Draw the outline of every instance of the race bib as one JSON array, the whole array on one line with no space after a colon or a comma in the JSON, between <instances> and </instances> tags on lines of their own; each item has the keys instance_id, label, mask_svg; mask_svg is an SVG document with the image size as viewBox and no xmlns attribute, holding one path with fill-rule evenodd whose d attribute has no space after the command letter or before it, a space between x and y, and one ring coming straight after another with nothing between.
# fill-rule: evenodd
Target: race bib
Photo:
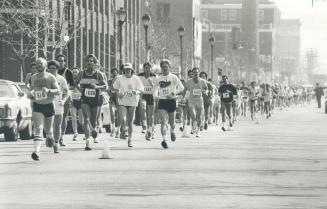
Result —
<instances>
[{"instance_id":1,"label":"race bib","mask_svg":"<svg viewBox=\"0 0 327 209\"><path fill-rule=\"evenodd\" d=\"M162 96L166 96L169 95L169 88L160 88L160 92Z\"/></svg>"},{"instance_id":2,"label":"race bib","mask_svg":"<svg viewBox=\"0 0 327 209\"><path fill-rule=\"evenodd\" d=\"M200 96L202 95L202 90L200 89L193 89L193 95Z\"/></svg>"},{"instance_id":3,"label":"race bib","mask_svg":"<svg viewBox=\"0 0 327 209\"><path fill-rule=\"evenodd\" d=\"M72 98L72 99L77 100L81 98L81 92L77 90L74 90L74 92L73 90L71 94Z\"/></svg>"},{"instance_id":4,"label":"race bib","mask_svg":"<svg viewBox=\"0 0 327 209\"><path fill-rule=\"evenodd\" d=\"M145 87L144 89L144 93L152 93L152 87Z\"/></svg>"},{"instance_id":5,"label":"race bib","mask_svg":"<svg viewBox=\"0 0 327 209\"><path fill-rule=\"evenodd\" d=\"M37 101L40 100L48 99L47 98L47 94L45 92L41 91L35 91L34 95L35 94L34 96Z\"/></svg>"},{"instance_id":6,"label":"race bib","mask_svg":"<svg viewBox=\"0 0 327 209\"><path fill-rule=\"evenodd\" d=\"M230 97L230 94L228 93L223 93L223 98L226 99Z\"/></svg>"},{"instance_id":7,"label":"race bib","mask_svg":"<svg viewBox=\"0 0 327 209\"><path fill-rule=\"evenodd\" d=\"M133 97L133 92L131 91L125 91L124 93L124 97Z\"/></svg>"},{"instance_id":8,"label":"race bib","mask_svg":"<svg viewBox=\"0 0 327 209\"><path fill-rule=\"evenodd\" d=\"M88 97L95 97L96 95L96 90L94 89L85 89L85 96Z\"/></svg>"}]
</instances>

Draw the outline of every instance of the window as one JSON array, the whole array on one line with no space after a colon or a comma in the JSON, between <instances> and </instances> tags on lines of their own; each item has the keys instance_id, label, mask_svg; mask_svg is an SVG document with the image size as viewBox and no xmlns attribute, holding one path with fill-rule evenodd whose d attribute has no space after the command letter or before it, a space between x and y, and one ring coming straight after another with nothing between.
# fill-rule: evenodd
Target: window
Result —
<instances>
[{"instance_id":1,"label":"window","mask_svg":"<svg viewBox=\"0 0 327 209\"><path fill-rule=\"evenodd\" d=\"M235 9L231 9L230 11L229 9L229 20L232 21L236 21L237 13Z\"/></svg>"},{"instance_id":2,"label":"window","mask_svg":"<svg viewBox=\"0 0 327 209\"><path fill-rule=\"evenodd\" d=\"M265 20L264 19L264 11L265 10L261 9L259 11L258 17L259 21Z\"/></svg>"},{"instance_id":3,"label":"window","mask_svg":"<svg viewBox=\"0 0 327 209\"><path fill-rule=\"evenodd\" d=\"M227 20L228 16L228 10L224 9L221 9L220 18L220 19L224 21L225 20Z\"/></svg>"},{"instance_id":4,"label":"window","mask_svg":"<svg viewBox=\"0 0 327 209\"><path fill-rule=\"evenodd\" d=\"M204 20L208 19L208 10L206 9L202 9L201 12L202 19L206 19Z\"/></svg>"},{"instance_id":5,"label":"window","mask_svg":"<svg viewBox=\"0 0 327 209\"><path fill-rule=\"evenodd\" d=\"M170 23L170 4L168 3L157 3L157 20L161 23L167 24Z\"/></svg>"}]
</instances>

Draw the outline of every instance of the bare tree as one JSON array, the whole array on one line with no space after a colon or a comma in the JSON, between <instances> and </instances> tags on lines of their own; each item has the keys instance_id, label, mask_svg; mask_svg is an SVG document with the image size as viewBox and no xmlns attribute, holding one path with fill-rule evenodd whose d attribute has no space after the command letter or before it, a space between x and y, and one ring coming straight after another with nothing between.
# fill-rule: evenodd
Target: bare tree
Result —
<instances>
[{"instance_id":1,"label":"bare tree","mask_svg":"<svg viewBox=\"0 0 327 209\"><path fill-rule=\"evenodd\" d=\"M70 41L64 39L65 36L69 37L73 37L73 34L81 27L82 23L87 15L83 16L79 13L75 14L72 12L73 5L69 4L65 5L59 10L50 10L51 0L37 0L33 1L29 0L2 0L0 3L0 41L8 46L11 50L13 57L10 57L19 62L25 75L26 73L25 62L27 58L31 58L42 57L47 58L49 54L53 54L56 50L61 49L67 45Z\"/></svg>"}]
</instances>

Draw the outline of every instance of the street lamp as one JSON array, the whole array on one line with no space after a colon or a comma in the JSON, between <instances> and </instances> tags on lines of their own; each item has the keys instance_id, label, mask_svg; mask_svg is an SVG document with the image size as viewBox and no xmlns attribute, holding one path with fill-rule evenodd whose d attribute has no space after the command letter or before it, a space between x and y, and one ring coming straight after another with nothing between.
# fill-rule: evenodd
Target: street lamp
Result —
<instances>
[{"instance_id":1,"label":"street lamp","mask_svg":"<svg viewBox=\"0 0 327 209\"><path fill-rule=\"evenodd\" d=\"M211 37L209 38L209 42L211 49L211 78L213 78L214 64L214 56L213 54L214 50L213 52L214 48L215 38L211 33Z\"/></svg>"},{"instance_id":2,"label":"street lamp","mask_svg":"<svg viewBox=\"0 0 327 209\"><path fill-rule=\"evenodd\" d=\"M148 43L148 28L151 21L151 17L147 14L146 13L143 17L142 15L142 20L145 31L145 47L146 57L146 61L149 61Z\"/></svg>"},{"instance_id":3,"label":"street lamp","mask_svg":"<svg viewBox=\"0 0 327 209\"><path fill-rule=\"evenodd\" d=\"M66 60L67 58L66 62L67 60L67 64L69 67L69 57L70 59L69 54L69 46L70 36L68 35L64 35L63 38L64 44L65 42L66 50Z\"/></svg>"},{"instance_id":4,"label":"street lamp","mask_svg":"<svg viewBox=\"0 0 327 209\"><path fill-rule=\"evenodd\" d=\"M123 61L122 46L123 42L122 38L123 40L122 33L122 27L125 21L126 21L126 17L127 13L125 9L121 7L120 9L116 11L117 19L118 17L119 33L119 49L120 53L119 64L120 67L123 63Z\"/></svg>"},{"instance_id":5,"label":"street lamp","mask_svg":"<svg viewBox=\"0 0 327 209\"><path fill-rule=\"evenodd\" d=\"M180 39L180 46L181 58L180 63L181 61L180 65L181 63L181 71L183 74L183 38L185 30L185 28L181 26L180 26L177 31L178 31L178 32Z\"/></svg>"}]
</instances>

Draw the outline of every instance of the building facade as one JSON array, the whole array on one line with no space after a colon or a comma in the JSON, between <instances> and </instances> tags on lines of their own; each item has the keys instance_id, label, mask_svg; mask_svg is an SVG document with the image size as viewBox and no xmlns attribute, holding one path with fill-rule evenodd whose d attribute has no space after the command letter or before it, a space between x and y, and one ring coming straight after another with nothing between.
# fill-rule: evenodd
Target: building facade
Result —
<instances>
[{"instance_id":1,"label":"building facade","mask_svg":"<svg viewBox=\"0 0 327 209\"><path fill-rule=\"evenodd\" d=\"M175 71L177 75L180 70L185 77L186 71L193 66L199 66L202 53L202 38L201 8L201 4L200 0L146 0L143 5L142 14L149 14L151 18L151 23L148 34L148 40L150 48L150 60L155 63L157 63L163 58L169 58L172 62L173 71ZM177 30L181 26L185 28L185 31L182 40L182 46L179 34ZM146 60L144 42L141 52L143 54L142 59ZM143 28L141 33L142 37L141 40L144 40L144 30Z\"/></svg>"},{"instance_id":2,"label":"building facade","mask_svg":"<svg viewBox=\"0 0 327 209\"><path fill-rule=\"evenodd\" d=\"M286 83L295 84L297 80L301 80L300 69L300 54L301 48L300 41L301 43L300 36L300 32L301 24L299 19L282 19L276 32L277 39L276 48L276 66L279 70L279 81Z\"/></svg>"},{"instance_id":3,"label":"building facade","mask_svg":"<svg viewBox=\"0 0 327 209\"><path fill-rule=\"evenodd\" d=\"M246 39L242 33L242 23L244 23L242 8L242 0L235 0L231 1L225 0L202 0L202 7L203 33L203 52L202 68L209 69L209 62L210 52L208 49L209 45L208 41L211 34L215 37L214 50L214 68L215 70L213 74L208 70L210 76L217 79L217 67L223 69L223 73L231 75L238 80L245 79L245 73L248 69L248 67L245 63L254 56L257 57L256 66L257 69L253 69L258 75L258 80L271 80L274 71L272 61L275 52L274 43L276 38L275 33L280 17L280 12L274 3L267 0L260 0L258 6L258 32L256 44L247 43ZM233 27L237 27L240 28L240 37L239 41L240 45L237 49L232 49L232 41L231 32Z\"/></svg>"},{"instance_id":4,"label":"building facade","mask_svg":"<svg viewBox=\"0 0 327 209\"><path fill-rule=\"evenodd\" d=\"M123 61L130 62L135 66L139 66L140 56L139 38L140 20L140 0L46 0L35 0L34 3L38 4L42 3L46 5L45 10L46 15L42 17L36 17L39 22L44 19L56 21L57 26L48 28L47 33L40 33L39 39L44 39L43 46L36 44L36 54L25 60L26 71L21 74L21 64L14 59L12 54L8 53L8 48L3 42L0 53L0 78L16 81L23 80L24 74L30 72L28 65L38 57L44 57L48 59L54 59L57 54L64 53L67 57L68 65L70 68L75 67L84 68L84 57L88 54L93 54L98 58L101 68L109 75L110 69L118 65L119 55L118 36L118 27L116 13L118 9L123 8L127 13L126 20L123 26L122 32L123 36L122 46ZM22 45L24 41L22 37Z\"/></svg>"}]
</instances>

